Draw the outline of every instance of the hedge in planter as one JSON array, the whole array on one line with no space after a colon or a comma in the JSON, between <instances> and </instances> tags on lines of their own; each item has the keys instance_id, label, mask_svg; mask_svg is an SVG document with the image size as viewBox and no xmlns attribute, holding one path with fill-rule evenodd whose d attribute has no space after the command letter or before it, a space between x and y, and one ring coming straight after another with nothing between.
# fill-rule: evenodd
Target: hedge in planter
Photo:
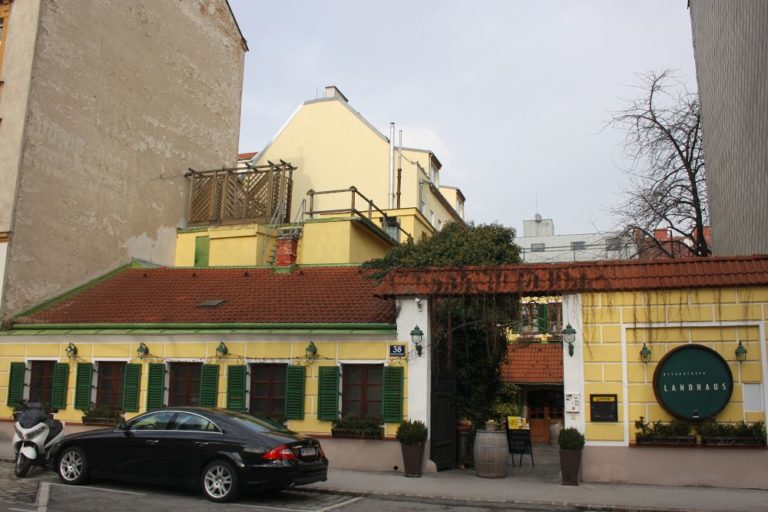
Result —
<instances>
[{"instance_id":1,"label":"hedge in planter","mask_svg":"<svg viewBox=\"0 0 768 512\"><path fill-rule=\"evenodd\" d=\"M681 420L674 420L668 423L657 421L650 423L644 422L644 416L635 422L635 428L637 429L636 442L637 446L696 446L696 436L691 434L691 423Z\"/></svg>"},{"instance_id":2,"label":"hedge in planter","mask_svg":"<svg viewBox=\"0 0 768 512\"><path fill-rule=\"evenodd\" d=\"M377 417L368 417L362 418L352 415L350 415L333 422L332 430L331 430L333 437L350 438L375 439L383 439L382 419Z\"/></svg>"},{"instance_id":3,"label":"hedge in planter","mask_svg":"<svg viewBox=\"0 0 768 512\"><path fill-rule=\"evenodd\" d=\"M413 421L409 420L404 420L399 424L396 434L397 441L400 441L403 458L405 476L412 477L420 477L422 473L422 465L425 443L428 437L428 429L422 421L417 420Z\"/></svg>"},{"instance_id":4,"label":"hedge in planter","mask_svg":"<svg viewBox=\"0 0 768 512\"><path fill-rule=\"evenodd\" d=\"M561 430L558 438L561 472L562 485L578 485L580 477L581 461L582 452L585 442L584 435L575 428L572 427Z\"/></svg>"},{"instance_id":5,"label":"hedge in planter","mask_svg":"<svg viewBox=\"0 0 768 512\"><path fill-rule=\"evenodd\" d=\"M699 429L701 437L702 446L729 447L762 447L766 446L766 435L765 424L761 421L749 424L742 421L738 423L720 423L713 420L703 422Z\"/></svg>"}]
</instances>

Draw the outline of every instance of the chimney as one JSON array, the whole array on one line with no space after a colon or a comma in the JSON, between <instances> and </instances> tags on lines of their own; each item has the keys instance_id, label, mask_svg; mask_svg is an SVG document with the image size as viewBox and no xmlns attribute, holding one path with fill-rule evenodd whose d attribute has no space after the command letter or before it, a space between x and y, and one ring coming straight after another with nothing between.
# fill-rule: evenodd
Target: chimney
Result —
<instances>
[{"instance_id":1,"label":"chimney","mask_svg":"<svg viewBox=\"0 0 768 512\"><path fill-rule=\"evenodd\" d=\"M280 267L289 267L296 264L298 239L295 235L281 235L277 241L277 248L275 266Z\"/></svg>"},{"instance_id":2,"label":"chimney","mask_svg":"<svg viewBox=\"0 0 768 512\"><path fill-rule=\"evenodd\" d=\"M346 103L349 103L347 98L335 85L325 86L325 98L333 98L338 99Z\"/></svg>"}]
</instances>

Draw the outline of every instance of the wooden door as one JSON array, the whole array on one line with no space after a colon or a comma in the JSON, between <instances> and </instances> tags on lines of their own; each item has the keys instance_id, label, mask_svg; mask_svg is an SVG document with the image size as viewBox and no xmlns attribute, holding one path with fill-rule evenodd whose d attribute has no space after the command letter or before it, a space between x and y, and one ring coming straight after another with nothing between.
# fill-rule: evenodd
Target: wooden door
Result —
<instances>
[{"instance_id":1,"label":"wooden door","mask_svg":"<svg viewBox=\"0 0 768 512\"><path fill-rule=\"evenodd\" d=\"M530 428L531 440L534 443L549 443L550 439L549 427L550 423L549 407L545 406L543 407L529 407L528 411Z\"/></svg>"}]
</instances>

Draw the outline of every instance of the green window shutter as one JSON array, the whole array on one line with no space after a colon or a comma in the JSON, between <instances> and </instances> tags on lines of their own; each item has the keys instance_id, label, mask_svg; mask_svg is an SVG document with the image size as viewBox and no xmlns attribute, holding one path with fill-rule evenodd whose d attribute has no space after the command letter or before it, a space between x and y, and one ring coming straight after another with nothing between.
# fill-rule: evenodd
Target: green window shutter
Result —
<instances>
[{"instance_id":1,"label":"green window shutter","mask_svg":"<svg viewBox=\"0 0 768 512\"><path fill-rule=\"evenodd\" d=\"M285 414L288 419L300 420L304 419L304 408L306 367L302 366L288 366L286 374L286 387Z\"/></svg>"},{"instance_id":2,"label":"green window shutter","mask_svg":"<svg viewBox=\"0 0 768 512\"><path fill-rule=\"evenodd\" d=\"M23 399L24 389L24 381L26 366L24 362L11 362L9 370L9 381L8 388L7 405L11 407L15 406L19 400Z\"/></svg>"},{"instance_id":3,"label":"green window shutter","mask_svg":"<svg viewBox=\"0 0 768 512\"><path fill-rule=\"evenodd\" d=\"M335 366L320 366L319 371L318 396L318 420L334 421L338 418L339 372L339 367Z\"/></svg>"},{"instance_id":4,"label":"green window shutter","mask_svg":"<svg viewBox=\"0 0 768 512\"><path fill-rule=\"evenodd\" d=\"M383 421L387 423L398 423L402 421L403 417L403 395L404 371L403 367L397 366L388 366L383 368L383 382L382 413Z\"/></svg>"},{"instance_id":5,"label":"green window shutter","mask_svg":"<svg viewBox=\"0 0 768 512\"><path fill-rule=\"evenodd\" d=\"M227 393L227 409L239 411L243 411L247 409L245 401L246 389L246 375L247 373L245 365L230 365L228 368Z\"/></svg>"},{"instance_id":6,"label":"green window shutter","mask_svg":"<svg viewBox=\"0 0 768 512\"><path fill-rule=\"evenodd\" d=\"M209 267L209 256L210 240L208 236L198 236L195 240L194 267Z\"/></svg>"},{"instance_id":7,"label":"green window shutter","mask_svg":"<svg viewBox=\"0 0 768 512\"><path fill-rule=\"evenodd\" d=\"M122 407L125 412L139 412L139 398L140 382L142 365L140 364L130 363L132 364L126 364L124 372L123 389L123 400Z\"/></svg>"},{"instance_id":8,"label":"green window shutter","mask_svg":"<svg viewBox=\"0 0 768 512\"><path fill-rule=\"evenodd\" d=\"M52 391L51 398L51 408L56 409L62 409L66 408L66 401L69 367L69 363L56 363L54 366Z\"/></svg>"},{"instance_id":9,"label":"green window shutter","mask_svg":"<svg viewBox=\"0 0 768 512\"><path fill-rule=\"evenodd\" d=\"M548 315L548 308L547 304L538 304L537 316L538 332L541 333L547 333L549 328Z\"/></svg>"},{"instance_id":10,"label":"green window shutter","mask_svg":"<svg viewBox=\"0 0 768 512\"><path fill-rule=\"evenodd\" d=\"M93 372L93 363L78 363L77 368L75 394L75 409L84 411L85 410L90 409L91 403L92 380Z\"/></svg>"},{"instance_id":11,"label":"green window shutter","mask_svg":"<svg viewBox=\"0 0 768 512\"><path fill-rule=\"evenodd\" d=\"M199 403L201 407L208 407L215 408L217 405L218 393L219 365L202 364L200 386Z\"/></svg>"},{"instance_id":12,"label":"green window shutter","mask_svg":"<svg viewBox=\"0 0 768 512\"><path fill-rule=\"evenodd\" d=\"M164 407L165 383L165 365L161 363L151 363L149 366L148 380L147 401L147 410L149 411Z\"/></svg>"}]
</instances>

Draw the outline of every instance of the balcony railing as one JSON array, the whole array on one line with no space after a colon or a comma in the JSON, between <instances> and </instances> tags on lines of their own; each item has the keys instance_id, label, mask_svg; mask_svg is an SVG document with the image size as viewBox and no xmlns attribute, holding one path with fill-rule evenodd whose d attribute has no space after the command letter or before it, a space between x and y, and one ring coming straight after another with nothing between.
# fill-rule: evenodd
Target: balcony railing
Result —
<instances>
[{"instance_id":1,"label":"balcony railing","mask_svg":"<svg viewBox=\"0 0 768 512\"><path fill-rule=\"evenodd\" d=\"M186 176L190 178L190 191L188 209L189 225L230 224L244 222L254 222L262 224L280 224L290 222L290 205L292 190L292 173L297 168L281 160L279 164L272 163L256 166L247 165L230 168L202 171L189 170Z\"/></svg>"},{"instance_id":2,"label":"balcony railing","mask_svg":"<svg viewBox=\"0 0 768 512\"><path fill-rule=\"evenodd\" d=\"M399 234L403 233L407 239L411 238L411 234L401 228L395 217L389 216L372 201L358 191L356 187L352 186L347 189L320 191L310 190L307 194L309 198L309 208L307 215L311 220L318 216L349 215L357 217L385 234L391 239L396 242L400 240ZM343 198L340 203L336 198L332 201L336 207L327 209L320 209L318 196L327 195L342 195L349 194L349 202L344 204ZM341 203L344 206L338 207Z\"/></svg>"}]
</instances>

